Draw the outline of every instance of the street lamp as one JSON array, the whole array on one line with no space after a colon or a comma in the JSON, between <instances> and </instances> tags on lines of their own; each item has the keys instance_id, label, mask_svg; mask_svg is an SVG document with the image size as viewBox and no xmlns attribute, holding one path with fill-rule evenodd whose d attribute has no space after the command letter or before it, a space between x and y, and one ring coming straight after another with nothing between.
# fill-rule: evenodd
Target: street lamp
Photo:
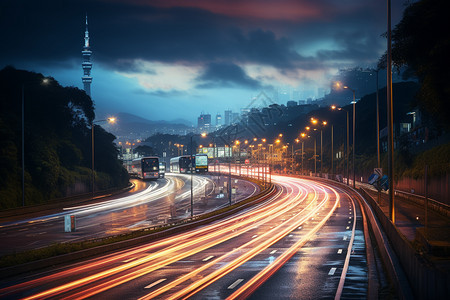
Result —
<instances>
[{"instance_id":1,"label":"street lamp","mask_svg":"<svg viewBox=\"0 0 450 300\"><path fill-rule=\"evenodd\" d=\"M22 136L21 146L22 172L22 206L25 206L25 158L24 151L25 140L24 136L25 132L24 119L24 113L25 87L25 83L22 84L21 102L21 106ZM49 84L50 80L49 78L44 78L39 82L27 84L27 86L38 84L39 85L45 85Z\"/></svg>"},{"instance_id":2,"label":"street lamp","mask_svg":"<svg viewBox=\"0 0 450 300\"><path fill-rule=\"evenodd\" d=\"M100 120L93 120L91 123L91 142L92 150L91 148L92 156L92 162L91 171L92 179L91 177L92 191L92 199L94 199L95 189L95 166L94 161L95 157L94 152L95 148L94 147L94 130L95 124L101 123L103 122L107 122L111 124L115 123L116 122L116 118L115 117L111 117L106 119Z\"/></svg>"},{"instance_id":3,"label":"street lamp","mask_svg":"<svg viewBox=\"0 0 450 300\"><path fill-rule=\"evenodd\" d=\"M306 133L302 132L300 135L300 137L302 142L302 146L301 163L301 172L303 176L304 170L303 160L304 156L304 139L308 137L309 137Z\"/></svg>"},{"instance_id":4,"label":"street lamp","mask_svg":"<svg viewBox=\"0 0 450 300\"><path fill-rule=\"evenodd\" d=\"M327 124L327 121L322 121L321 123L318 119L312 118L311 119L311 123L314 125L319 125L320 127L320 175L322 178L323 170L323 126L324 128Z\"/></svg>"},{"instance_id":5,"label":"street lamp","mask_svg":"<svg viewBox=\"0 0 450 300\"><path fill-rule=\"evenodd\" d=\"M346 112L347 138L346 154L347 168L347 185L349 185L349 112L346 110L340 107L335 106L337 105L332 105L331 108L333 110L337 110Z\"/></svg>"},{"instance_id":6,"label":"street lamp","mask_svg":"<svg viewBox=\"0 0 450 300\"><path fill-rule=\"evenodd\" d=\"M193 173L195 170L194 162L193 149L193 137L197 135L196 134L192 134L190 137L190 196L191 216L192 219L193 215ZM206 137L207 135L206 133L202 133L197 136Z\"/></svg>"},{"instance_id":7,"label":"street lamp","mask_svg":"<svg viewBox=\"0 0 450 300\"><path fill-rule=\"evenodd\" d=\"M355 140L355 121L356 115L355 106L356 102L355 97L355 90L347 86L345 86L342 88L351 90L353 94L353 101L351 102L353 105L353 136L352 145L353 143L352 152L352 159L353 177L353 188L355 188L355 149L356 145Z\"/></svg>"}]
</instances>

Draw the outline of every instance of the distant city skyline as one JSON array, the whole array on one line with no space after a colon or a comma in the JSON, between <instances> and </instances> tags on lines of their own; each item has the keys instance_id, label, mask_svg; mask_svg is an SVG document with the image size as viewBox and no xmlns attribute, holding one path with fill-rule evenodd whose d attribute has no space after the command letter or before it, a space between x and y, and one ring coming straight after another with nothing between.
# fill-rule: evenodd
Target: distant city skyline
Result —
<instances>
[{"instance_id":1,"label":"distant city skyline","mask_svg":"<svg viewBox=\"0 0 450 300\"><path fill-rule=\"evenodd\" d=\"M0 49L0 68L11 65L17 68L38 72L53 77L63 85L87 89L79 78L84 76L87 84L93 78L79 67L84 60L80 53L83 40L86 36L86 13L89 17L89 61L94 79L89 85L98 117L125 112L153 120L170 120L182 118L195 124L197 115L203 110L213 114L231 109L236 113L252 104L253 98L263 92L272 97L276 90L290 91L274 97L273 101L282 104L297 97L301 100L318 98L330 88L332 80L340 68L357 67L373 67L385 50L386 40L382 35L386 30L385 4L375 0L361 1L354 0L341 3L325 0L309 1L275 0L265 1L263 5L255 0L230 1L220 0L209 2L188 0L182 1L169 1L131 2L119 0L108 2L97 0L66 1L63 8L56 0L20 1L5 0L0 6L3 13L0 23L6 30L3 38L9 45ZM394 25L399 21L404 8L403 3L395 2L392 8Z\"/></svg>"}]
</instances>

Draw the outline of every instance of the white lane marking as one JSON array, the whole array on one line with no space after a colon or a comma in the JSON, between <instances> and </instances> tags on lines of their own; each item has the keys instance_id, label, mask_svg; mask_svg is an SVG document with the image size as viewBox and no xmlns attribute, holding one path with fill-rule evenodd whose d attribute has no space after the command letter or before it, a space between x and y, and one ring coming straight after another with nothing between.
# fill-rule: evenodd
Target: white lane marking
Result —
<instances>
[{"instance_id":1,"label":"white lane marking","mask_svg":"<svg viewBox=\"0 0 450 300\"><path fill-rule=\"evenodd\" d=\"M352 219L352 217L349 217L349 219Z\"/></svg>"},{"instance_id":2,"label":"white lane marking","mask_svg":"<svg viewBox=\"0 0 450 300\"><path fill-rule=\"evenodd\" d=\"M340 248L337 252L337 254L342 254L343 250L341 249Z\"/></svg>"},{"instance_id":3,"label":"white lane marking","mask_svg":"<svg viewBox=\"0 0 450 300\"><path fill-rule=\"evenodd\" d=\"M277 251L278 250L273 250L269 253L271 254L275 254Z\"/></svg>"},{"instance_id":4,"label":"white lane marking","mask_svg":"<svg viewBox=\"0 0 450 300\"><path fill-rule=\"evenodd\" d=\"M252 239L257 237L259 235L254 235L253 237L252 235Z\"/></svg>"},{"instance_id":5,"label":"white lane marking","mask_svg":"<svg viewBox=\"0 0 450 300\"><path fill-rule=\"evenodd\" d=\"M335 296L335 300L339 300L341 297L345 281L346 275L348 270L351 252L351 248L353 247L354 237L355 239L356 219L354 223L353 221L352 234L349 243L343 269L341 274L339 283L337 291ZM353 199L351 202L353 209L353 211L355 211L355 203ZM354 214L356 218L356 213L354 213Z\"/></svg>"},{"instance_id":6,"label":"white lane marking","mask_svg":"<svg viewBox=\"0 0 450 300\"><path fill-rule=\"evenodd\" d=\"M201 261L205 262L209 260L215 256L209 256L205 258Z\"/></svg>"},{"instance_id":7,"label":"white lane marking","mask_svg":"<svg viewBox=\"0 0 450 300\"><path fill-rule=\"evenodd\" d=\"M348 226L346 227L347 231L350 227Z\"/></svg>"},{"instance_id":8,"label":"white lane marking","mask_svg":"<svg viewBox=\"0 0 450 300\"><path fill-rule=\"evenodd\" d=\"M349 225L351 222L352 221L348 221Z\"/></svg>"},{"instance_id":9,"label":"white lane marking","mask_svg":"<svg viewBox=\"0 0 450 300\"><path fill-rule=\"evenodd\" d=\"M347 236L344 236L343 239L344 241L347 240Z\"/></svg>"},{"instance_id":10,"label":"white lane marking","mask_svg":"<svg viewBox=\"0 0 450 300\"><path fill-rule=\"evenodd\" d=\"M145 289L148 289L153 287L166 280L168 279L165 278L163 278L150 284L145 287Z\"/></svg>"},{"instance_id":11,"label":"white lane marking","mask_svg":"<svg viewBox=\"0 0 450 300\"><path fill-rule=\"evenodd\" d=\"M229 286L228 289L233 289L243 281L245 280L243 279L237 279L234 283Z\"/></svg>"},{"instance_id":12,"label":"white lane marking","mask_svg":"<svg viewBox=\"0 0 450 300\"><path fill-rule=\"evenodd\" d=\"M328 274L329 275L334 275L337 268L333 267L334 268L331 268Z\"/></svg>"},{"instance_id":13,"label":"white lane marking","mask_svg":"<svg viewBox=\"0 0 450 300\"><path fill-rule=\"evenodd\" d=\"M298 227L299 230L303 229L302 228L302 226Z\"/></svg>"}]
</instances>

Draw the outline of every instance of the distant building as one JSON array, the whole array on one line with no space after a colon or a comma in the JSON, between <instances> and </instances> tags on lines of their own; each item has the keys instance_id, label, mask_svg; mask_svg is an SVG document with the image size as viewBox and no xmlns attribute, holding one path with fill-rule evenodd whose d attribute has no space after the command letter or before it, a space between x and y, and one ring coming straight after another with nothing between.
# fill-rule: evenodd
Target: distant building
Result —
<instances>
[{"instance_id":1,"label":"distant building","mask_svg":"<svg viewBox=\"0 0 450 300\"><path fill-rule=\"evenodd\" d=\"M216 117L216 127L220 127L222 124L222 117L219 112L218 114L217 112Z\"/></svg>"},{"instance_id":2,"label":"distant building","mask_svg":"<svg viewBox=\"0 0 450 300\"><path fill-rule=\"evenodd\" d=\"M287 107L294 107L298 105L297 101L294 101L292 100L287 102Z\"/></svg>"},{"instance_id":3,"label":"distant building","mask_svg":"<svg viewBox=\"0 0 450 300\"><path fill-rule=\"evenodd\" d=\"M232 113L232 124L237 124L239 122L239 118L240 114L238 113Z\"/></svg>"},{"instance_id":4,"label":"distant building","mask_svg":"<svg viewBox=\"0 0 450 300\"><path fill-rule=\"evenodd\" d=\"M209 132L211 128L211 115L209 114L201 114L198 118L198 126L197 126L200 131L204 131Z\"/></svg>"},{"instance_id":5,"label":"distant building","mask_svg":"<svg viewBox=\"0 0 450 300\"><path fill-rule=\"evenodd\" d=\"M227 126L231 124L232 120L232 111L230 110L225 110L225 125Z\"/></svg>"},{"instance_id":6,"label":"distant building","mask_svg":"<svg viewBox=\"0 0 450 300\"><path fill-rule=\"evenodd\" d=\"M86 27L84 41L85 39L83 50L82 52L83 60L82 66L84 74L82 78L82 80L84 87L84 91L85 91L87 95L91 96L91 91L90 86L92 82L92 78L90 75L92 67L92 63L90 62L90 58L92 54L92 52L90 49L89 38L88 25L87 14L86 17Z\"/></svg>"}]
</instances>

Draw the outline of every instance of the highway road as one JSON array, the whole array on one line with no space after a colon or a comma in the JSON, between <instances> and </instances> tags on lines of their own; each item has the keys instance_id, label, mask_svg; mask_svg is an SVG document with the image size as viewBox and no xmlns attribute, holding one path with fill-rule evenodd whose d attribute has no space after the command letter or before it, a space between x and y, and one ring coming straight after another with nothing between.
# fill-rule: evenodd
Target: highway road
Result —
<instances>
[{"instance_id":1,"label":"highway road","mask_svg":"<svg viewBox=\"0 0 450 300\"><path fill-rule=\"evenodd\" d=\"M166 178L155 181L144 182L139 180L133 181L137 188L126 195L117 196L100 202L62 208L52 213L32 218L0 223L0 239L9 241L0 247L0 255L8 254L47 246L53 243L68 242L74 242L94 238L98 238L120 234L165 223L169 220L186 218L190 213L190 175L180 174L167 174ZM219 199L206 204L200 203L200 197L211 192L216 183L210 178L206 176L193 176L194 211L197 215L205 210L212 210L228 204L227 199ZM64 215L74 215L76 219L76 232L64 232ZM241 190L244 196L252 195L259 190L256 185L240 180Z\"/></svg>"},{"instance_id":2,"label":"highway road","mask_svg":"<svg viewBox=\"0 0 450 300\"><path fill-rule=\"evenodd\" d=\"M238 299L242 298L267 299L367 298L367 266L361 213L358 204L343 191L324 184L302 179L279 176L272 176L278 187L277 193L267 200L219 221L143 245L81 262L35 274L14 278L1 282L0 297L32 299L81 299L90 298L113 299Z\"/></svg>"}]
</instances>

